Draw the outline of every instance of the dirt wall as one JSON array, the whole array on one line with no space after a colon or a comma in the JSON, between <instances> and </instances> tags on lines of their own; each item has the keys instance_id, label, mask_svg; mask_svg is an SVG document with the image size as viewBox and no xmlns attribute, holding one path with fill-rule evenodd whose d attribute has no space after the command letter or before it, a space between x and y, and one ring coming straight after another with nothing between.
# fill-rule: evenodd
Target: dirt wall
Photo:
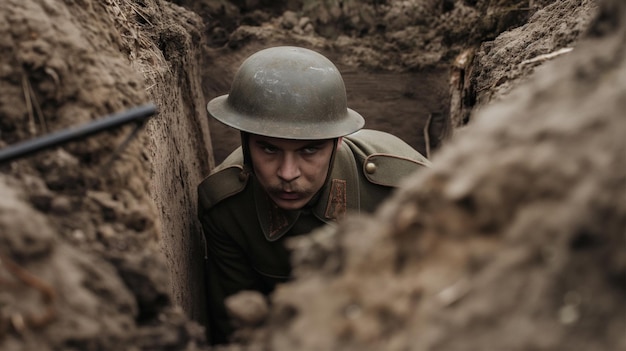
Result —
<instances>
[{"instance_id":1,"label":"dirt wall","mask_svg":"<svg viewBox=\"0 0 626 351\"><path fill-rule=\"evenodd\" d=\"M202 257L195 217L195 186L212 163L207 121L197 73L201 23L195 15L165 1L130 2L126 1L8 1L0 2L0 46L5 54L0 59L0 146L6 146L91 121L152 100L160 110L124 149L119 149L133 129L129 126L103 133L0 166L0 342L2 350L127 349L197 348L204 343L204 330L187 317L201 318L202 307L194 305L201 293L202 278L197 257Z\"/></svg>"},{"instance_id":2,"label":"dirt wall","mask_svg":"<svg viewBox=\"0 0 626 351\"><path fill-rule=\"evenodd\" d=\"M162 55L163 65L158 73L153 76L149 92L152 100L159 106L160 115L146 128L151 141L147 148L152 168L150 193L159 211L162 233L162 248L168 260L172 282L172 291L175 302L196 320L203 321L205 314L203 280L204 243L197 217L197 192L196 187L214 165L209 130L205 98L202 92L202 76L200 70L203 66L202 47L202 21L198 16L174 5L163 3L154 3L146 14L149 20L159 24L158 28L150 33L150 39L159 45L157 54Z\"/></svg>"}]
</instances>

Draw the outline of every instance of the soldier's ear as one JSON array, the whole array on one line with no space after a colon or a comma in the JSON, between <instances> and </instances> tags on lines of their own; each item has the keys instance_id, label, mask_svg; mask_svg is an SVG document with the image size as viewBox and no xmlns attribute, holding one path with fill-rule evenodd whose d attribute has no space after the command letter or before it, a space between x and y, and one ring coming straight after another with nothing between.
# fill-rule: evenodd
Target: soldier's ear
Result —
<instances>
[{"instance_id":1,"label":"soldier's ear","mask_svg":"<svg viewBox=\"0 0 626 351\"><path fill-rule=\"evenodd\" d=\"M337 150L339 149L342 143L342 141L343 137L339 137L337 141L337 147L336 145Z\"/></svg>"}]
</instances>

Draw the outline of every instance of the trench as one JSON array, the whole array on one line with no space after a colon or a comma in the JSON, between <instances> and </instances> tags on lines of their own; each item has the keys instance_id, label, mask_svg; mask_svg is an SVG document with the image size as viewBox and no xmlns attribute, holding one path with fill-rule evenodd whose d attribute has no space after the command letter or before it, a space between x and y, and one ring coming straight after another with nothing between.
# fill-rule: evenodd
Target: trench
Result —
<instances>
[{"instance_id":1,"label":"trench","mask_svg":"<svg viewBox=\"0 0 626 351\"><path fill-rule=\"evenodd\" d=\"M203 281L203 256L201 230L196 218L196 186L208 172L239 144L239 133L209 119L204 108L207 101L213 97L227 92L236 68L251 51L251 46L244 46L223 57L216 58L208 64L198 62L197 56L201 56L200 29L190 34L177 24L153 36L169 65L161 71L149 71L155 74L154 81L147 90L160 109L160 116L153 119L147 128L146 142L141 152L136 150L125 156L129 168L120 168L119 178L128 178L123 183L140 195L132 194L143 201L144 190L150 193L158 211L138 206L120 207L120 218L132 210L159 217L158 228L146 230L151 234L158 231L160 248L169 266L169 285L161 280L165 270L156 258L147 268L140 262L129 260L131 268L145 268L147 285L160 296L166 288L170 290L174 304L181 307L189 316L203 324L207 314ZM366 128L377 129L395 134L421 152L430 156L445 143L445 139L451 132L450 111L456 100L451 96L450 83L455 74L445 62L441 65L410 72L368 71L354 67L339 66L346 84L349 106L362 114L366 120ZM39 176L40 172L25 164L10 170L12 176L23 178L32 196L49 214L56 228L82 245L86 244L85 238L107 244L139 243L147 245L138 257L152 256L153 242L144 236L121 238L132 231L120 231L120 239L107 230L110 219L102 215L110 212L109 201L104 204L86 199L85 203L95 205L96 211L86 207L69 215L67 210L74 200L79 203L75 194L43 192L44 182L33 181L33 175ZM101 329L94 328L92 323L65 323L72 328L65 338L80 336L86 329L95 330L99 339L71 340L79 348L108 348L99 346L117 342L117 348L128 348L121 339L115 337L118 327L110 318L118 313L131 313L125 309L113 311L103 308L95 299L79 311L80 320L87 322L93 317L88 306L98 307L93 309L104 322ZM68 282L65 291L98 288L93 291L108 306L116 310L112 292L127 293L117 287L105 289L108 285L103 280L96 283ZM144 339L172 346L171 333L182 334L181 330L172 326L165 315L158 315L159 323L167 324L163 331L138 329ZM77 178L79 162L75 165L65 158L56 160L54 156L50 167L56 170L46 175L54 179L67 179L67 185ZM5 75L17 88L4 95L17 101L22 99L21 74L33 68L20 66L17 74ZM127 92L136 90L137 86L132 79L113 86L102 84L104 88L94 92L113 91ZM77 103L78 111L105 101L99 98L74 101L73 88L61 96ZM126 98L111 93L112 106L123 105L140 98L134 95ZM49 336L54 333L31 333L15 337L25 340ZM60 97L49 97L48 112L58 110ZM65 42L49 47L58 47L60 55L69 56L64 49L75 47ZM76 311L61 308L59 316L65 318ZM137 298L151 298L143 290L135 292ZM34 38L31 32L22 44L31 45ZM84 16L82 3L71 8ZM158 306L150 312L160 309L162 301L158 298L152 301ZM29 250L34 246L27 235L25 241ZM65 74L94 73L68 70ZM71 271L59 271L62 276L72 276ZM87 185L78 182L73 188L81 189ZM102 58L115 54L103 50ZM134 163L132 153L145 168ZM68 229L84 227L85 231L68 231ZM149 176L150 190L143 186ZM49 347L59 348L58 344L49 341ZM54 35L49 37L66 39L66 35ZM91 172L85 172L85 177L97 177ZM39 17L34 17L37 22L48 23ZM55 171L67 167L71 172ZM15 228L30 228L20 223ZM135 273L125 267L124 273ZM495 78L492 83L505 82ZM71 13L63 10L54 14ZM108 105L100 109L107 110L112 107ZM56 17L51 23L60 23ZM140 147L136 141L131 147ZM57 277L58 271L48 277ZM90 30L86 30L87 35L93 34ZM112 185L107 190L117 189Z\"/></svg>"},{"instance_id":2,"label":"trench","mask_svg":"<svg viewBox=\"0 0 626 351\"><path fill-rule=\"evenodd\" d=\"M366 119L365 128L379 130L396 135L428 158L432 158L460 124L456 122L460 112L465 113L470 106L461 101L464 97L459 95L468 77L468 72L460 71L450 62L451 58L405 71L373 70L341 64L340 52L333 52L331 46L320 46L328 49L317 49L315 45L300 44L296 39L277 37L259 40L250 39L228 45L224 42L210 44L215 29L221 25L234 31L238 18L230 18L227 12L219 12L216 16L205 8L192 2L182 1L204 18L207 29L203 34L208 45L198 48L202 61L191 70L184 68L190 80L198 79L191 85L194 96L189 99L196 106L190 119L191 123L183 128L189 132L195 125L207 123L204 142L210 158L208 169L206 160L198 164L186 165L190 175L187 188L181 190L186 196L177 195L176 191L167 192L173 196L160 199L161 209L165 232L163 246L171 266L172 286L171 290L176 302L190 316L204 325L207 318L204 279L202 269L203 253L198 247L202 233L196 217L196 186L209 173L211 168L220 164L240 143L240 133L209 117L205 108L207 102L214 97L228 93L233 78L239 66L248 56L261 49L272 46L284 45L309 46L329 58L337 67L342 75L346 88L348 106L361 114ZM171 154L165 164L173 162L178 168L179 162L169 150L176 145L160 146L157 142L155 156ZM155 189L171 187L175 174L164 175ZM179 108L184 111L191 102L183 100ZM184 139L180 144L189 144L190 140ZM183 138L190 133L178 133ZM181 151L189 150L190 145Z\"/></svg>"},{"instance_id":3,"label":"trench","mask_svg":"<svg viewBox=\"0 0 626 351\"><path fill-rule=\"evenodd\" d=\"M365 128L381 130L396 135L423 154L434 153L444 143L450 127L449 118L450 113L449 68L445 66L428 68L421 71L403 72L372 72L353 67L337 66L344 77L349 107L361 113L366 120ZM176 300L191 317L203 324L206 319L206 305L203 297L204 287L198 267L202 264L202 256L196 246L202 234L198 224L188 223L184 229L190 232L184 236L183 241L176 233L166 236L164 244L169 261L174 265L172 290ZM244 58L240 52L232 54L236 57L222 56L207 68L202 84L205 100L203 106L212 98L228 92L234 74ZM215 166L222 162L240 143L240 136L238 131L228 127L207 116L209 121L210 145L208 149L212 151ZM186 198L187 207L197 205ZM182 211L187 215L195 215L192 211ZM195 192L191 197L195 202ZM196 181L203 177L195 177ZM194 175L199 170L193 170Z\"/></svg>"},{"instance_id":4,"label":"trench","mask_svg":"<svg viewBox=\"0 0 626 351\"><path fill-rule=\"evenodd\" d=\"M194 88L201 87L202 96L195 96L191 99L196 105L192 118L206 119L202 122L191 120L191 126L183 127L187 132L199 123L207 123L205 146L210 152L210 168L219 165L240 143L240 133L207 116L205 105L210 99L229 92L232 79L241 63L251 54L266 47L282 45L310 46L329 58L338 68L344 80L349 107L360 113L366 119L365 128L387 132L399 137L428 158L432 158L453 133L453 129L465 125L476 100L472 86L473 51L468 50L489 38L495 38L499 32L522 23L527 19L521 14L494 27L478 28L470 34L465 33L447 44L455 47L445 59L405 71L369 70L359 67L342 65L338 59L342 53L331 51L333 46L298 44L296 39L277 36L270 38L235 38L232 43L227 43L228 33L218 45L199 48L203 61L192 71L186 70L189 76L201 77L200 81L190 85ZM192 176L182 198L178 196L160 199L165 234L163 245L171 266L172 292L176 302L194 319L205 325L207 317L202 270L203 256L198 247L202 233L196 218L196 198L195 187L211 169L201 169L205 162L199 165L187 165ZM222 25L233 30L239 22L224 12L214 17L200 6L194 6L194 2L180 1L197 10L200 15L207 15L204 19L208 29L215 29ZM178 174L166 174L156 189L169 187ZM157 142L155 156L166 154L178 144L160 146ZM466 49L470 53L460 66L450 55L456 55ZM189 149L187 147L169 156L164 162L180 166L176 156ZM205 38L209 43L215 31L204 31ZM175 217L186 218L181 225L176 223ZM315 48L326 47L328 52ZM185 138L186 133L175 133ZM191 105L187 100L182 106ZM187 139L180 142L190 144ZM163 96L171 92L164 91Z\"/></svg>"}]
</instances>

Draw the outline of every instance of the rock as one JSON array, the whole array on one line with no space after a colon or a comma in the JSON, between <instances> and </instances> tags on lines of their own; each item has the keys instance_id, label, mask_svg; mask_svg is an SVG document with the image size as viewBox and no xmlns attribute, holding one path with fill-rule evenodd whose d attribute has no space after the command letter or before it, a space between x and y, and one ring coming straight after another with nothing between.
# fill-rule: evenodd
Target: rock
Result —
<instances>
[{"instance_id":1,"label":"rock","mask_svg":"<svg viewBox=\"0 0 626 351\"><path fill-rule=\"evenodd\" d=\"M227 298L225 304L229 315L235 325L241 328L248 327L254 327L259 325L268 317L269 308L265 297L257 291L243 291Z\"/></svg>"}]
</instances>

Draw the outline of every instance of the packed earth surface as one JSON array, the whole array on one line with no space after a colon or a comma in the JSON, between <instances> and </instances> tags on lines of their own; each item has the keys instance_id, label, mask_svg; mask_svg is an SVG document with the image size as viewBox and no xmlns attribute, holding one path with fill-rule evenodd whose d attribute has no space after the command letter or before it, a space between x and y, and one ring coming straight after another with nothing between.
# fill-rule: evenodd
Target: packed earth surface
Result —
<instances>
[{"instance_id":1,"label":"packed earth surface","mask_svg":"<svg viewBox=\"0 0 626 351\"><path fill-rule=\"evenodd\" d=\"M4 0L0 2L0 198L0 350L626 350L626 37L626 3L622 0L365 0L361 1L253 0ZM207 306L204 300L204 242L196 214L196 185L239 144L239 133L209 119L205 107L210 98L227 93L237 68L246 57L259 49L282 45L302 46L321 52L335 62L345 80L349 106L364 115L367 127L394 133L428 157L433 167L407 180L373 215L352 214L341 222L289 242L296 277L266 297L247 291L228 298L227 306L238 329L229 345L212 346L206 335ZM131 123L8 160L5 150L150 103L158 112L141 123Z\"/></svg>"}]
</instances>

